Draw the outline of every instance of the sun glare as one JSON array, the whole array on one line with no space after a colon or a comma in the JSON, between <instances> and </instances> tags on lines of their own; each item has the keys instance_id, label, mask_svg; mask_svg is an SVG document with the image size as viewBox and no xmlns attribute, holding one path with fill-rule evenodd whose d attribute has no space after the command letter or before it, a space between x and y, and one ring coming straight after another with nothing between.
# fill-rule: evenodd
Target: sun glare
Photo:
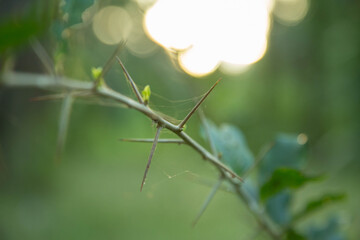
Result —
<instances>
[{"instance_id":1,"label":"sun glare","mask_svg":"<svg viewBox=\"0 0 360 240\"><path fill-rule=\"evenodd\" d=\"M269 0L226 0L221 2L217 1L201 0L159 0L146 12L144 24L148 35L155 41L167 49L184 50L179 53L179 58L180 66L188 73L195 76L202 76L213 72L223 62L229 63L233 65L238 65L242 68L261 59L265 53L267 45L267 39L270 23L268 8Z\"/></svg>"},{"instance_id":2,"label":"sun glare","mask_svg":"<svg viewBox=\"0 0 360 240\"><path fill-rule=\"evenodd\" d=\"M283 2L287 0L225 0L223 1L207 0L157 0L146 12L144 19L144 27L147 34L151 39L168 50L179 50L179 62L184 71L192 75L197 77L206 75L214 71L219 65L231 66L230 68L226 68L228 73L232 71L236 73L243 71L247 66L260 60L264 55L267 48L268 34L270 29L271 21L270 15L274 8L278 12L279 18L286 19L289 21L297 21L304 16L304 11L306 14L307 5L298 11L297 16L294 20L290 18L281 10L277 1ZM288 0L290 2L307 2L307 0ZM292 7L295 4L288 4L288 9L295 11ZM235 69L237 65L239 69Z\"/></svg>"},{"instance_id":3,"label":"sun glare","mask_svg":"<svg viewBox=\"0 0 360 240\"><path fill-rule=\"evenodd\" d=\"M305 17L309 7L309 0L225 0L221 1L209 0L135 0L140 9L145 12L143 22L139 21L139 10L135 11L132 4L123 7L115 6L107 6L101 9L93 18L93 32L102 43L111 45L116 44L123 40L127 40L127 47L134 54L138 56L148 56L157 48L149 40L146 35L153 41L167 50L178 52L178 63L184 71L191 75L198 77L204 76L213 72L220 66L220 70L229 74L235 74L246 71L250 65L260 60L265 55L268 44L268 37L272 21L271 16L274 16L276 21L286 25L296 25Z\"/></svg>"}]
</instances>

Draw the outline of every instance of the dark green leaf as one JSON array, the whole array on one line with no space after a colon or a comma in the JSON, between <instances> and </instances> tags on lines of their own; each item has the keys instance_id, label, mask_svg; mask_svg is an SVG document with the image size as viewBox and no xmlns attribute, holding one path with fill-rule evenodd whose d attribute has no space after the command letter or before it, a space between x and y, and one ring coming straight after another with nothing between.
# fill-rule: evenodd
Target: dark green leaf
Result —
<instances>
[{"instance_id":1,"label":"dark green leaf","mask_svg":"<svg viewBox=\"0 0 360 240\"><path fill-rule=\"evenodd\" d=\"M262 185L260 192L260 196L263 201L285 189L295 189L299 188L309 181L319 180L321 178L318 176L307 176L298 170L294 169L284 168L279 168L274 171L271 177L267 182Z\"/></svg>"},{"instance_id":2,"label":"dark green leaf","mask_svg":"<svg viewBox=\"0 0 360 240\"><path fill-rule=\"evenodd\" d=\"M210 137L217 151L220 156L220 160L230 167L236 173L240 176L253 165L254 161L253 155L249 149L247 143L243 134L237 127L230 125L223 124L218 128L212 123L210 121L206 121L207 126L206 129L208 129Z\"/></svg>"},{"instance_id":3,"label":"dark green leaf","mask_svg":"<svg viewBox=\"0 0 360 240\"><path fill-rule=\"evenodd\" d=\"M28 10L14 15L10 17L2 16L2 21L0 24L0 52L2 52L6 49L16 47L25 43L32 37L39 35L47 29L51 23L54 15L55 5L55 1L35 1L29 6Z\"/></svg>"},{"instance_id":4,"label":"dark green leaf","mask_svg":"<svg viewBox=\"0 0 360 240\"><path fill-rule=\"evenodd\" d=\"M286 240L305 240L308 239L304 236L300 234L296 231L293 229L291 228L287 230L286 233Z\"/></svg>"},{"instance_id":5,"label":"dark green leaf","mask_svg":"<svg viewBox=\"0 0 360 240\"><path fill-rule=\"evenodd\" d=\"M305 148L304 144L299 143L296 135L288 135L282 134L277 136L273 144L273 146L265 155L259 166L259 181L260 185L264 185L271 177L274 171L279 168L285 167L294 169L298 169L302 166L304 162L303 157ZM283 191L270 198L265 202L266 211L270 218L276 223L280 225L284 226L290 223L291 219L291 215L289 209L292 197L289 191Z\"/></svg>"},{"instance_id":6,"label":"dark green leaf","mask_svg":"<svg viewBox=\"0 0 360 240\"><path fill-rule=\"evenodd\" d=\"M295 214L294 221L304 217L324 207L329 204L341 201L345 199L346 195L344 194L326 194L324 195L318 199L311 201L307 203L305 208L299 212L300 213Z\"/></svg>"}]
</instances>

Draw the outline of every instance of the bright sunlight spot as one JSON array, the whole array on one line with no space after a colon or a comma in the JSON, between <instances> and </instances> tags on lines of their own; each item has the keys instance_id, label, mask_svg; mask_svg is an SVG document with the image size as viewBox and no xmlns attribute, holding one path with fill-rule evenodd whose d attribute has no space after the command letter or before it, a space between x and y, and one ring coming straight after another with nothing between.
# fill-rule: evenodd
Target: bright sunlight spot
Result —
<instances>
[{"instance_id":1,"label":"bright sunlight spot","mask_svg":"<svg viewBox=\"0 0 360 240\"><path fill-rule=\"evenodd\" d=\"M221 62L229 63L233 66L238 65L242 70L245 66L255 62L262 58L265 53L267 45L267 37L270 24L269 13L268 9L270 1L266 0L226 0L221 2L217 1L201 0L159 0L146 12L144 25L149 36L155 41L167 49L172 50L184 50L179 52L179 62L184 71L195 76L202 76L211 73L218 67Z\"/></svg>"},{"instance_id":2,"label":"bright sunlight spot","mask_svg":"<svg viewBox=\"0 0 360 240\"><path fill-rule=\"evenodd\" d=\"M247 66L260 60L265 54L267 47L268 35L271 23L270 13L275 8L279 18L289 21L298 21L305 16L307 8L307 0L226 0L222 1L206 0L158 0L146 11L144 22L144 28L150 38L166 49L172 51L179 51L179 64L185 72L197 77L206 75L216 70L218 66L223 65L227 73L237 73L245 70ZM282 2L297 2L296 6L293 4L287 5L286 11L292 11L287 15L282 9ZM289 15L294 15L292 19Z\"/></svg>"},{"instance_id":3,"label":"bright sunlight spot","mask_svg":"<svg viewBox=\"0 0 360 240\"><path fill-rule=\"evenodd\" d=\"M201 76L208 74L216 70L217 67L219 63L219 60L215 57L217 56L206 55L208 54L207 49L201 49L195 46L182 54L179 54L179 63L181 67L182 67L184 71L191 75L200 77ZM209 56L205 59L204 56Z\"/></svg>"}]
</instances>

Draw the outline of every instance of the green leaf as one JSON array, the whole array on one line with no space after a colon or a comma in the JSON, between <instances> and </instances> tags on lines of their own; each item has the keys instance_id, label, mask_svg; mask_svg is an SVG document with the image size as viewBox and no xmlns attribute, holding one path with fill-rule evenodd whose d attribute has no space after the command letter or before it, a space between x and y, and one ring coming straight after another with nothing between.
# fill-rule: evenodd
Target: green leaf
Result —
<instances>
[{"instance_id":1,"label":"green leaf","mask_svg":"<svg viewBox=\"0 0 360 240\"><path fill-rule=\"evenodd\" d=\"M103 69L101 68L103 67L96 67L98 68L92 67L91 70L92 76L95 81L101 74Z\"/></svg>"},{"instance_id":2,"label":"green leaf","mask_svg":"<svg viewBox=\"0 0 360 240\"><path fill-rule=\"evenodd\" d=\"M142 92L142 98L146 106L149 102L151 94L151 90L149 85L146 85Z\"/></svg>"},{"instance_id":3,"label":"green leaf","mask_svg":"<svg viewBox=\"0 0 360 240\"><path fill-rule=\"evenodd\" d=\"M206 120L206 128L213 143L217 151L220 156L220 160L228 166L236 173L241 176L247 170L254 164L254 159L253 155L248 147L246 140L243 134L237 127L230 125L226 124L222 125L218 128L210 121ZM201 135L205 136L208 134L203 134Z\"/></svg>"},{"instance_id":4,"label":"green leaf","mask_svg":"<svg viewBox=\"0 0 360 240\"><path fill-rule=\"evenodd\" d=\"M259 167L259 181L262 186L272 175L275 170L282 167L290 168L295 169L299 169L304 163L304 154L306 149L306 145L298 142L297 135L280 134L276 138L273 146L264 157Z\"/></svg>"},{"instance_id":5,"label":"green leaf","mask_svg":"<svg viewBox=\"0 0 360 240\"><path fill-rule=\"evenodd\" d=\"M309 240L345 240L345 237L340 233L339 228L339 221L337 218L333 217L327 222L325 226L320 227L316 226L311 226L308 231L307 236Z\"/></svg>"},{"instance_id":6,"label":"green leaf","mask_svg":"<svg viewBox=\"0 0 360 240\"><path fill-rule=\"evenodd\" d=\"M265 155L259 165L259 184L264 185L271 177L276 169L281 168L286 168L299 169L303 165L304 161L303 157L306 149L304 144L298 142L298 136L294 135L280 134L276 138L271 149ZM274 196L268 199L265 204L266 211L271 219L276 223L280 225L284 226L290 223L292 217L289 208L291 203L292 197L290 191L285 190L280 192Z\"/></svg>"},{"instance_id":7,"label":"green leaf","mask_svg":"<svg viewBox=\"0 0 360 240\"><path fill-rule=\"evenodd\" d=\"M287 230L286 233L286 240L305 240L308 239L304 236L300 234L296 231L293 229L291 228Z\"/></svg>"},{"instance_id":8,"label":"green leaf","mask_svg":"<svg viewBox=\"0 0 360 240\"><path fill-rule=\"evenodd\" d=\"M328 204L335 203L341 201L343 201L346 197L346 195L342 193L338 194L326 194L322 196L318 199L311 201L306 204L305 208L300 211L296 214L295 213L294 221L304 217L328 205Z\"/></svg>"},{"instance_id":9,"label":"green leaf","mask_svg":"<svg viewBox=\"0 0 360 240\"><path fill-rule=\"evenodd\" d=\"M36 1L32 1L28 8L23 8L26 9L19 12L21 13L6 13L11 15L9 16L5 15L1 16L2 20L0 24L0 53L1 53L10 48L14 48L26 43L30 38L37 36L41 34L49 27L52 22L54 16L55 8L55 1L51 0L45 2L38 0Z\"/></svg>"},{"instance_id":10,"label":"green leaf","mask_svg":"<svg viewBox=\"0 0 360 240\"><path fill-rule=\"evenodd\" d=\"M318 180L322 177L316 176L307 176L298 170L294 169L284 168L279 168L274 171L271 177L267 182L262 185L260 192L260 196L263 201L274 195L280 192L285 189L295 189L299 188L308 182Z\"/></svg>"},{"instance_id":11,"label":"green leaf","mask_svg":"<svg viewBox=\"0 0 360 240\"><path fill-rule=\"evenodd\" d=\"M283 191L267 200L265 205L266 211L271 219L276 223L282 226L285 226L289 224L292 218L289 208L291 204L292 199L292 195L287 191Z\"/></svg>"}]
</instances>

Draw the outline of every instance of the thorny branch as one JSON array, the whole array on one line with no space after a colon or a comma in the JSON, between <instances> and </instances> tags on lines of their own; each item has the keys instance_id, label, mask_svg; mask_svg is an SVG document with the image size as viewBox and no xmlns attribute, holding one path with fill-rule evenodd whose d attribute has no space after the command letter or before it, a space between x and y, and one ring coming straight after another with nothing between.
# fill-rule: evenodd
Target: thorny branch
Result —
<instances>
[{"instance_id":1,"label":"thorny branch","mask_svg":"<svg viewBox=\"0 0 360 240\"><path fill-rule=\"evenodd\" d=\"M241 187L242 181L240 177L234 172L221 162L219 161L218 156L213 155L187 134L183 131L181 127L177 126L166 120L147 106L111 89L99 80L94 83L71 79L63 77L58 77L56 80L50 76L39 74L19 73L9 72L3 74L1 77L0 86L15 87L35 87L43 89L53 90L57 91L61 90L86 92L93 95L114 100L145 115L160 126L169 130L178 136L185 143L192 148L206 160L210 162L224 177L224 180L228 181L234 188L236 195L241 199L242 199L263 230L267 232L272 239L279 239L279 235L277 231L274 230L262 213L261 209L254 208Z\"/></svg>"}]
</instances>

